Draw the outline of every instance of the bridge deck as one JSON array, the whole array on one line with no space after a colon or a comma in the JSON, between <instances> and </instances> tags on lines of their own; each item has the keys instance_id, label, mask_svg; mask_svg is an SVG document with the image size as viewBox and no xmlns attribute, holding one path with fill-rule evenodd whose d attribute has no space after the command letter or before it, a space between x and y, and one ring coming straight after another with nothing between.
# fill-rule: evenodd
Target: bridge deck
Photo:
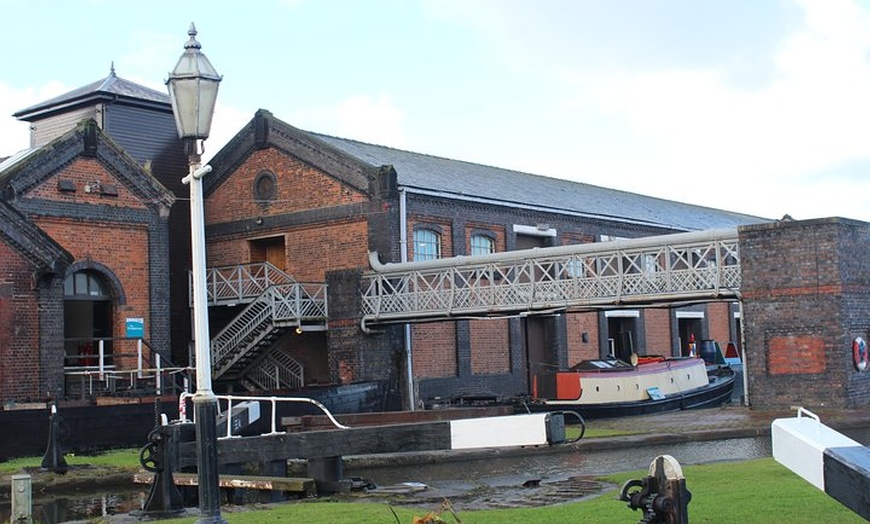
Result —
<instances>
[{"instance_id":1,"label":"bridge deck","mask_svg":"<svg viewBox=\"0 0 870 524\"><path fill-rule=\"evenodd\" d=\"M685 302L723 298L737 298L740 285L740 261L736 228L545 248L397 264L379 264L375 253L370 257L373 271L364 275L362 285L363 327L380 324L472 317L500 316L671 302Z\"/></svg>"}]
</instances>

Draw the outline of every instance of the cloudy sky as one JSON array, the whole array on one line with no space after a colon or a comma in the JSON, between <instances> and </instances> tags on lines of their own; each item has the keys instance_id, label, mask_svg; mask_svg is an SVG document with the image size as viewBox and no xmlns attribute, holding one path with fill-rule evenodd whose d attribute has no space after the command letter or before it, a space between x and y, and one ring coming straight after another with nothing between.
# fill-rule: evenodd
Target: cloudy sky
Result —
<instances>
[{"instance_id":1,"label":"cloudy sky","mask_svg":"<svg viewBox=\"0 0 870 524\"><path fill-rule=\"evenodd\" d=\"M0 76L0 158L28 146L27 125L10 117L13 112L107 76L113 63L119 76L160 90L183 48L189 23L195 21L203 50L224 78L208 150L215 152L262 107L288 123L304 129L424 153L568 179L770 218L788 214L799 219L838 216L870 221L870 0L252 0L246 1L0 0L2 65Z\"/></svg>"}]
</instances>

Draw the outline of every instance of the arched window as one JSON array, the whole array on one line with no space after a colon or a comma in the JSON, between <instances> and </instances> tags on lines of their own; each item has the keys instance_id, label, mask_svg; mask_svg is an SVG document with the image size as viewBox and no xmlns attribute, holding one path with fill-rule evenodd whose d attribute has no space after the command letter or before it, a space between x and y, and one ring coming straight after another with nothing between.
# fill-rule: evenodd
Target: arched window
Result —
<instances>
[{"instance_id":1,"label":"arched window","mask_svg":"<svg viewBox=\"0 0 870 524\"><path fill-rule=\"evenodd\" d=\"M416 229L413 234L413 239L414 245L413 247L414 261L418 261L435 260L441 258L441 238L439 233L430 229Z\"/></svg>"},{"instance_id":2,"label":"arched window","mask_svg":"<svg viewBox=\"0 0 870 524\"><path fill-rule=\"evenodd\" d=\"M487 235L475 234L470 237L470 253L472 256L477 255L483 255L495 253L495 244L493 239Z\"/></svg>"},{"instance_id":3,"label":"arched window","mask_svg":"<svg viewBox=\"0 0 870 524\"><path fill-rule=\"evenodd\" d=\"M93 300L101 298L111 298L110 294L106 291L102 279L94 273L89 271L79 271L67 277L64 283L64 295L66 300Z\"/></svg>"}]
</instances>

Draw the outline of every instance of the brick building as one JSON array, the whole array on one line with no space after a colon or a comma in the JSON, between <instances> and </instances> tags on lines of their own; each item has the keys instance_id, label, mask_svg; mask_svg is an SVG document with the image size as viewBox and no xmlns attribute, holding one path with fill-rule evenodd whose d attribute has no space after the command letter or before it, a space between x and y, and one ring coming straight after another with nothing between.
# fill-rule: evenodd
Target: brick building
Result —
<instances>
[{"instance_id":1,"label":"brick building","mask_svg":"<svg viewBox=\"0 0 870 524\"><path fill-rule=\"evenodd\" d=\"M869 237L867 224L841 219L782 222L400 150L299 130L261 110L210 162L214 169L204 180L209 267L216 268L272 268L297 290L329 287L323 310L305 324L269 319L270 332L251 334L257 348L236 372L216 375L217 389L278 389L381 381L395 393L393 405L445 397L509 396L528 392L530 375L545 366L565 367L585 358L636 353L685 354L689 338L739 342L743 316L753 405L866 406L870 375L854 369L849 342L870 332L866 313L870 305L863 251ZM121 363L127 319L142 319L149 346L180 364L186 364L191 331L188 299L189 211L181 181L187 162L176 136L168 97L114 76L16 113L32 125L31 148L0 162L0 264L0 398L7 402L69 395L77 369L93 369L93 341L106 340ZM682 306L574 312L516 318L472 319L382 327L370 334L361 330L360 276L370 268L370 252L383 264L721 228L740 228L743 303L713 302ZM210 307L213 342L257 303L257 297L225 301ZM247 375L258 368L276 369L265 381ZM292 366L299 383L288 382L277 369ZM266 297L287 303L292 296Z\"/></svg>"},{"instance_id":2,"label":"brick building","mask_svg":"<svg viewBox=\"0 0 870 524\"><path fill-rule=\"evenodd\" d=\"M221 267L268 261L297 280L328 283L329 295L328 331L288 330L263 352L282 353L307 371L307 382L341 384L369 380L387 380L395 391L402 391L410 359L416 399L421 403L435 397L476 396L502 397L528 392L530 374L546 366L564 366L613 353L627 359L631 352L678 355L684 353L690 336L736 342L739 318L735 304L717 303L649 310L628 309L494 320L462 320L386 328L375 334L365 334L360 330L359 274L369 268L368 252L377 252L380 263L421 260L744 225L765 221L759 218L587 185L399 150L298 130L262 110L209 162L215 170L204 180L208 265ZM244 305L229 305L211 313L215 330L244 311Z\"/></svg>"},{"instance_id":3,"label":"brick building","mask_svg":"<svg viewBox=\"0 0 870 524\"><path fill-rule=\"evenodd\" d=\"M0 397L7 401L63 397L69 393L65 377L94 366L100 339L105 355L114 355L113 365L120 365L131 347L122 341L127 319L142 319L152 347L169 354L168 216L175 197L101 131L93 120L87 120L43 146L33 148L0 163L0 182L3 188L3 225L0 246L4 271L0 285L0 303L5 321L0 324L0 349L3 362Z\"/></svg>"},{"instance_id":4,"label":"brick building","mask_svg":"<svg viewBox=\"0 0 870 524\"><path fill-rule=\"evenodd\" d=\"M114 68L108 77L14 114L31 125L31 147L0 162L0 184L2 191L0 246L4 271L0 281L0 313L6 321L0 323L0 372L3 376L0 398L6 401L39 400L81 393L81 386L95 367L101 341L110 366L128 366L134 347L126 337L128 319L144 327L144 360L153 362L152 351L161 355L166 363L179 353L186 359L190 331L186 287L189 258L189 219L186 202L178 203L170 187L181 189L180 179L186 172L186 159L177 136L168 96L115 76ZM181 341L174 351L170 340Z\"/></svg>"}]
</instances>

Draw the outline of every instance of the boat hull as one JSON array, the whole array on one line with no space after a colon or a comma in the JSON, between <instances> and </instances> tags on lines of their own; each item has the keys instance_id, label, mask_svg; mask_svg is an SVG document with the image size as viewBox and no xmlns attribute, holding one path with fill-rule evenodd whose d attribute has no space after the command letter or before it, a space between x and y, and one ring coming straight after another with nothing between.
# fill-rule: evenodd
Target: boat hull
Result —
<instances>
[{"instance_id":1,"label":"boat hull","mask_svg":"<svg viewBox=\"0 0 870 524\"><path fill-rule=\"evenodd\" d=\"M586 404L576 401L525 401L516 403L515 411L519 413L536 412L552 412L563 411L576 412L586 419L634 416L681 410L710 408L720 406L731 401L736 375L730 368L722 367L709 371L710 383L706 386L688 392L666 395L660 399L650 399L638 401Z\"/></svg>"}]
</instances>

